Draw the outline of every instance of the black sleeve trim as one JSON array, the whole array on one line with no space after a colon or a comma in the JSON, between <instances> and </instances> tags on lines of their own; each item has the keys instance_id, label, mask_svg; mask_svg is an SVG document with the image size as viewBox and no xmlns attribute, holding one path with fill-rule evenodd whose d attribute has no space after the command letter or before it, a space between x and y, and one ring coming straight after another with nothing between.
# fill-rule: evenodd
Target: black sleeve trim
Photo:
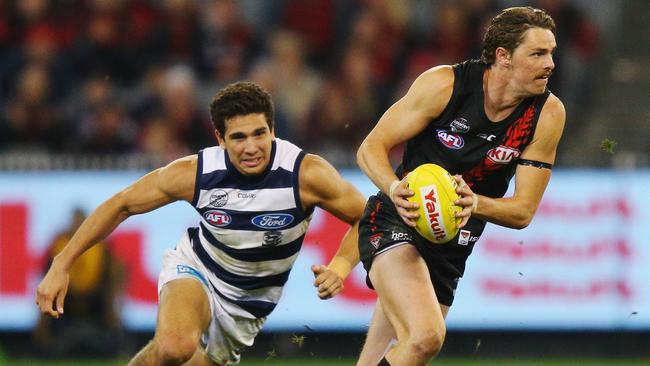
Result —
<instances>
[{"instance_id":1,"label":"black sleeve trim","mask_svg":"<svg viewBox=\"0 0 650 366\"><path fill-rule=\"evenodd\" d=\"M551 169L552 169L553 165L548 163L533 160L523 159L519 159L518 163L519 165L530 166L542 169L542 168Z\"/></svg>"}]
</instances>

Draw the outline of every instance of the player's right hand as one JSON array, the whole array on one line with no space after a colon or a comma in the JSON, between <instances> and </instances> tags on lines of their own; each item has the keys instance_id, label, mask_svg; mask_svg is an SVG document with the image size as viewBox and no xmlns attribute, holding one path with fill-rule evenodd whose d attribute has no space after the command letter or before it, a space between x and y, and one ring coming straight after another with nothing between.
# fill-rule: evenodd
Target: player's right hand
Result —
<instances>
[{"instance_id":1,"label":"player's right hand","mask_svg":"<svg viewBox=\"0 0 650 366\"><path fill-rule=\"evenodd\" d=\"M55 318L59 318L64 312L64 300L68 289L69 281L69 275L68 271L58 267L54 262L38 286L36 293L36 303L42 313L49 315Z\"/></svg>"},{"instance_id":2,"label":"player's right hand","mask_svg":"<svg viewBox=\"0 0 650 366\"><path fill-rule=\"evenodd\" d=\"M407 198L414 195L413 191L407 188L407 178L405 177L397 184L393 186L395 187L389 191L390 197L394 204L398 213L406 224L411 227L416 227L416 221L419 217L419 214L416 210L420 207L417 203L408 201Z\"/></svg>"},{"instance_id":3,"label":"player's right hand","mask_svg":"<svg viewBox=\"0 0 650 366\"><path fill-rule=\"evenodd\" d=\"M327 266L323 265L312 265L311 268L315 278L313 285L318 289L318 295L320 299L328 299L333 297L343 290L344 287L342 278Z\"/></svg>"}]
</instances>

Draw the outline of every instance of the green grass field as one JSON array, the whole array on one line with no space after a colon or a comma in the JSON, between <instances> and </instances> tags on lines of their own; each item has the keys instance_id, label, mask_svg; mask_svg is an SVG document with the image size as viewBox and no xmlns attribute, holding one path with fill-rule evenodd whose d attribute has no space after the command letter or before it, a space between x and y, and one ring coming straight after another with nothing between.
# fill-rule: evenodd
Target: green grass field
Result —
<instances>
[{"instance_id":1,"label":"green grass field","mask_svg":"<svg viewBox=\"0 0 650 366\"><path fill-rule=\"evenodd\" d=\"M525 359L491 359L487 360L481 359L442 358L430 364L452 366L646 366L650 364L650 359L629 360L621 359L610 359L606 360L586 359L543 360ZM240 366L333 366L354 365L356 359L340 359L324 360L302 359L283 360L279 359L263 360L252 360L250 359L241 361ZM22 360L0 360L0 365L26 366L109 366L126 365L128 360L112 361L72 360L67 361L45 362L41 360L34 360L24 359Z\"/></svg>"}]
</instances>

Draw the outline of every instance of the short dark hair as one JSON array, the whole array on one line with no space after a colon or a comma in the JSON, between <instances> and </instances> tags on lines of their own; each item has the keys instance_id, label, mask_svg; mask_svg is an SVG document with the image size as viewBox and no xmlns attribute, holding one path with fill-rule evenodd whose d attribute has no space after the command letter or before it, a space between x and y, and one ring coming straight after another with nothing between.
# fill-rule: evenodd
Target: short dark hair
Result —
<instances>
[{"instance_id":1,"label":"short dark hair","mask_svg":"<svg viewBox=\"0 0 650 366\"><path fill-rule=\"evenodd\" d=\"M274 122L274 107L269 93L258 85L252 82L236 82L226 86L216 94L210 104L210 113L213 125L223 138L225 135L225 122L229 119L238 116L244 116L250 114L264 113L269 129L273 132Z\"/></svg>"},{"instance_id":2,"label":"short dark hair","mask_svg":"<svg viewBox=\"0 0 650 366\"><path fill-rule=\"evenodd\" d=\"M551 16L543 10L534 8L529 7L513 7L505 9L491 20L483 40L483 46L481 60L489 65L495 64L496 56L496 49L501 46L512 53L521 43L525 33L528 29L537 27L550 30L555 36L555 23Z\"/></svg>"}]
</instances>

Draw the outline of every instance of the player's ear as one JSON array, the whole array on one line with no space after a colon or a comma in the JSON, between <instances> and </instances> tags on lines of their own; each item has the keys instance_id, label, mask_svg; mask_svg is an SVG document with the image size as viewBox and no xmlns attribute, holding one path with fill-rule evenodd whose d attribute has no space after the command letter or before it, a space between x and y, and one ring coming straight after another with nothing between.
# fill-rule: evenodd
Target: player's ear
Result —
<instances>
[{"instance_id":1,"label":"player's ear","mask_svg":"<svg viewBox=\"0 0 650 366\"><path fill-rule=\"evenodd\" d=\"M506 68L510 67L511 54L512 53L503 47L497 47L495 51L496 62L497 64Z\"/></svg>"},{"instance_id":2,"label":"player's ear","mask_svg":"<svg viewBox=\"0 0 650 366\"><path fill-rule=\"evenodd\" d=\"M215 136L218 142L221 147L224 147L225 142L223 137L219 131L215 129L214 134L215 132Z\"/></svg>"}]
</instances>

